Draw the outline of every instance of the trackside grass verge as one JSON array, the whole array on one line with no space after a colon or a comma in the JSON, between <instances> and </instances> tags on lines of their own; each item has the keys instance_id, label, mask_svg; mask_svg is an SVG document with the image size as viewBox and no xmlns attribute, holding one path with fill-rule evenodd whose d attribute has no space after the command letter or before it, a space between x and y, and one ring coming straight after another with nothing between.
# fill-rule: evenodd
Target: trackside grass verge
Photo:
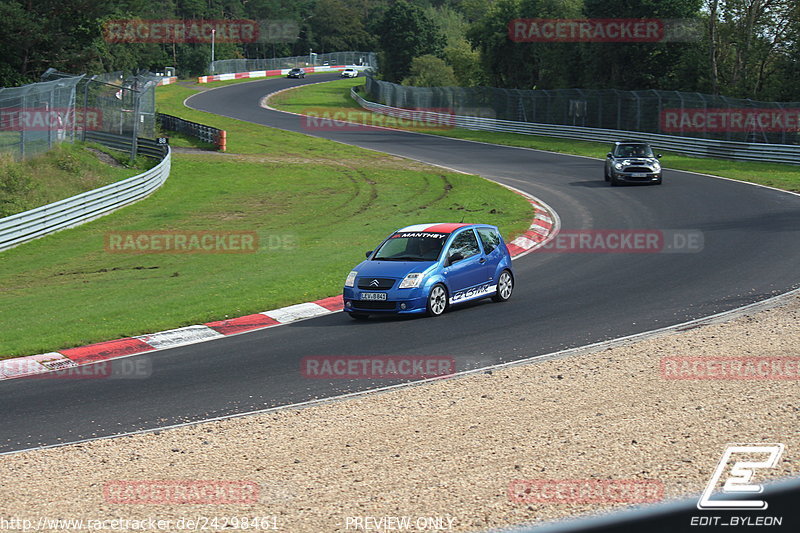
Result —
<instances>
[{"instance_id":1,"label":"trackside grass verge","mask_svg":"<svg viewBox=\"0 0 800 533\"><path fill-rule=\"evenodd\" d=\"M498 225L508 238L527 229L533 212L525 199L497 185L475 176L453 173L404 159L181 108L181 101L194 91L176 84L158 88L159 110L228 130L230 154L174 154L171 177L153 196L93 222L40 239L1 253L0 286L0 357L27 355L243 315L338 294L348 270L393 229L409 224L430 221L480 221ZM145 253L109 246L125 232L166 232L190 236L207 230L257 235L253 253Z\"/></svg>"},{"instance_id":2,"label":"trackside grass verge","mask_svg":"<svg viewBox=\"0 0 800 533\"><path fill-rule=\"evenodd\" d=\"M350 121L408 130L462 139L592 157L603 159L610 146L603 143L579 141L542 136L474 131L457 128L449 129L411 128L404 127L395 119L366 111L356 104L349 96L350 87L363 85L363 80L357 78L338 80L323 84L302 86L270 97L270 105L277 109L299 113L326 109ZM671 152L663 152L662 162L666 168L704 173L770 186L800 193L800 166L792 165L737 161L690 157ZM602 168L600 164L597 176L602 180Z\"/></svg>"},{"instance_id":3,"label":"trackside grass verge","mask_svg":"<svg viewBox=\"0 0 800 533\"><path fill-rule=\"evenodd\" d=\"M0 218L15 214L67 198L140 173L152 166L154 161L139 157L130 167L127 154L108 149L92 143L69 143L65 142L40 155L24 161L14 161L9 155L0 155Z\"/></svg>"}]
</instances>

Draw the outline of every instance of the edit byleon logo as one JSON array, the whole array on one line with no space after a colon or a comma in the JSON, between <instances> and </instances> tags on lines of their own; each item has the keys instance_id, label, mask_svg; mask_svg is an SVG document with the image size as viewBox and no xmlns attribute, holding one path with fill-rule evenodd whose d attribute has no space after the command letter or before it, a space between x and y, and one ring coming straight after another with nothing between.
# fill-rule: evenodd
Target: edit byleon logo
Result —
<instances>
[{"instance_id":1,"label":"edit byleon logo","mask_svg":"<svg viewBox=\"0 0 800 533\"><path fill-rule=\"evenodd\" d=\"M768 508L768 502L757 497L765 490L762 485L753 481L759 470L776 468L784 449L784 445L779 443L768 444L732 444L728 445L717 467L697 504L697 508L703 510L763 510ZM742 498L733 499L713 498L714 490L722 482L722 494L741 496Z\"/></svg>"}]
</instances>

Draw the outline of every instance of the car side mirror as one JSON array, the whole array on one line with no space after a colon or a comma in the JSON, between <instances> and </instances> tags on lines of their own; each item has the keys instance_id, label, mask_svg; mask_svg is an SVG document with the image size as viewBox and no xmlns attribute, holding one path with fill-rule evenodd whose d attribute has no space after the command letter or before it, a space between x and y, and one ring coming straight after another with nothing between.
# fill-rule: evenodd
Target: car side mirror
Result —
<instances>
[{"instance_id":1,"label":"car side mirror","mask_svg":"<svg viewBox=\"0 0 800 533\"><path fill-rule=\"evenodd\" d=\"M608 158L612 158L612 152L608 152L606 157Z\"/></svg>"},{"instance_id":2,"label":"car side mirror","mask_svg":"<svg viewBox=\"0 0 800 533\"><path fill-rule=\"evenodd\" d=\"M449 256L447 261L448 265L451 265L459 261L464 259L464 257L461 253L457 252Z\"/></svg>"},{"instance_id":3,"label":"car side mirror","mask_svg":"<svg viewBox=\"0 0 800 533\"><path fill-rule=\"evenodd\" d=\"M373 250L369 250L371 251L367 251L366 254L365 253L367 259L369 259L373 252Z\"/></svg>"},{"instance_id":4,"label":"car side mirror","mask_svg":"<svg viewBox=\"0 0 800 533\"><path fill-rule=\"evenodd\" d=\"M656 158L658 159L662 158L662 154L656 154Z\"/></svg>"}]
</instances>

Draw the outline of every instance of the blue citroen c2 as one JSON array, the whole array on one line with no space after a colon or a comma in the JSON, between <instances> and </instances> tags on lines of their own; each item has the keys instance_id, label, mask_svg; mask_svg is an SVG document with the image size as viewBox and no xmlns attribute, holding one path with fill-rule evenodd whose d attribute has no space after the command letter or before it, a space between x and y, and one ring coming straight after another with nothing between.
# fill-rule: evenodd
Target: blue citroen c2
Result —
<instances>
[{"instance_id":1,"label":"blue citroen c2","mask_svg":"<svg viewBox=\"0 0 800 533\"><path fill-rule=\"evenodd\" d=\"M367 259L354 268L346 278L343 292L344 308L354 319L365 319L371 314L403 314L426 313L430 316L439 316L451 305L487 297L499 302L508 300L513 290L514 278L510 254L496 226L482 224L441 223L414 225L398 230L388 237L373 251L367 252Z\"/></svg>"}]
</instances>

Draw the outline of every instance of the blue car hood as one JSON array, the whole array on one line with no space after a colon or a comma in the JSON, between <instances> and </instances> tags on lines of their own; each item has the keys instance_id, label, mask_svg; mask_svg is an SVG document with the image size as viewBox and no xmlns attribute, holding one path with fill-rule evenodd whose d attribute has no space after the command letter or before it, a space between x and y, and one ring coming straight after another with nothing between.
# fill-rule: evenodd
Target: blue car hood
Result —
<instances>
[{"instance_id":1,"label":"blue car hood","mask_svg":"<svg viewBox=\"0 0 800 533\"><path fill-rule=\"evenodd\" d=\"M436 263L435 261L379 261L366 260L359 264L355 269L358 273L358 277L385 277L402 279L408 274L414 272L422 272L428 269L432 265Z\"/></svg>"}]
</instances>

